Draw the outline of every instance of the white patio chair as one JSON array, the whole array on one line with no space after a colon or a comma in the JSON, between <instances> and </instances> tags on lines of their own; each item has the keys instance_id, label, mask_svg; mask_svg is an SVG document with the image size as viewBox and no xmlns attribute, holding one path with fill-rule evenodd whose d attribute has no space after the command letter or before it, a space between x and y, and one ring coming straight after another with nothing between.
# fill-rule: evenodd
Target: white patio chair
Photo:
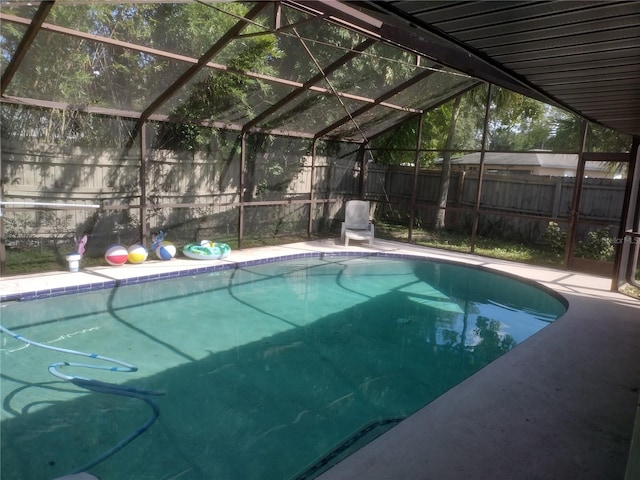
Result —
<instances>
[{"instance_id":1,"label":"white patio chair","mask_svg":"<svg viewBox=\"0 0 640 480\"><path fill-rule=\"evenodd\" d=\"M373 246L374 234L374 225L370 221L369 213L370 209L368 201L356 200L351 200L346 202L345 209L345 219L342 223L341 234L341 241L344 241L344 245L348 247L349 239L359 240L363 241L368 240L369 246Z\"/></svg>"}]
</instances>

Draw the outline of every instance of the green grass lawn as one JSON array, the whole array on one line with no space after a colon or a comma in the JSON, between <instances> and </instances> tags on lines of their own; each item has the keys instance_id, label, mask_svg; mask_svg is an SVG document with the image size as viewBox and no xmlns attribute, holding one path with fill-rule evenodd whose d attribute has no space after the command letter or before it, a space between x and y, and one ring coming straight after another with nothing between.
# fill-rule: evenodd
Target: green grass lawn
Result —
<instances>
[{"instance_id":1,"label":"green grass lawn","mask_svg":"<svg viewBox=\"0 0 640 480\"><path fill-rule=\"evenodd\" d=\"M548 247L544 245L527 245L522 243L492 238L476 237L476 241L474 253L479 255L512 261L559 268L563 267L563 258L555 253ZM471 253L471 236L444 231L438 232L429 232L417 229L412 233L413 241L416 245L432 247L467 253ZM407 241L407 228L400 226L381 223L376 223L376 237L403 241Z\"/></svg>"}]
</instances>

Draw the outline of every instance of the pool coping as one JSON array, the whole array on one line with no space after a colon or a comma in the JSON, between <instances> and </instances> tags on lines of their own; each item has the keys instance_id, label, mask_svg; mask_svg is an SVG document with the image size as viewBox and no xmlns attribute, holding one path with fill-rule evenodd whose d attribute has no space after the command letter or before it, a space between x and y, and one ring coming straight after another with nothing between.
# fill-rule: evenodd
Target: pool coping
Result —
<instances>
[{"instance_id":1,"label":"pool coping","mask_svg":"<svg viewBox=\"0 0 640 480\"><path fill-rule=\"evenodd\" d=\"M423 247L398 242L377 240L374 247L361 247L357 246L343 247L335 239L327 240L295 243L286 245L254 248L234 251L227 259L207 261L184 258L175 258L169 261L150 260L140 264L126 264L119 266L102 266L82 268L77 272L62 271L0 277L0 303L15 301L27 301L169 279L184 277L289 260L328 256L347 256L400 258L422 260L426 259L459 264L493 270L545 289L556 296L562 293L546 284L543 277L523 276L521 271L510 271L505 265L520 265L526 269L548 270L557 274L558 270L491 259L484 257ZM604 289L607 279L592 277L600 284L595 288ZM574 273L571 277L590 277Z\"/></svg>"},{"instance_id":2,"label":"pool coping","mask_svg":"<svg viewBox=\"0 0 640 480\"><path fill-rule=\"evenodd\" d=\"M168 264L161 261L156 261L161 266L174 267L158 273L123 277L97 281L79 282L64 286L56 287L45 287L31 290L24 288L14 292L0 294L0 303L15 301L28 301L134 285L165 280L213 273L222 271L249 267L300 259L311 258L352 257L365 258L384 258L439 262L459 265L469 268L480 269L504 276L510 277L524 283L532 285L555 297L566 307L568 306L565 298L554 290L531 279L520 277L514 274L454 260L450 258L434 258L427 255L420 255L415 253L397 252L348 250L342 251L315 251L271 256L264 258L250 260L232 261L220 260L208 262L204 266L193 267L187 264L183 265ZM95 269L82 269L85 274L102 277L104 274ZM27 285L29 281L25 280L23 284Z\"/></svg>"},{"instance_id":3,"label":"pool coping","mask_svg":"<svg viewBox=\"0 0 640 480\"><path fill-rule=\"evenodd\" d=\"M182 259L116 267L95 267L75 273L60 272L38 275L0 278L3 301L18 301L140 283L140 279L152 281L278 261L324 255L389 256L447 261L494 270L549 289L564 298L570 304L567 313L502 357L452 389L320 476L319 480L367 479L374 480L436 478L440 480L471 478L521 479L576 478L586 480L610 478L611 471L624 472L629 453L640 384L640 302L610 290L611 281L605 278L568 271L530 265L376 239L372 248L354 245L344 248L336 238L319 241L234 251L228 259L210 262Z\"/></svg>"}]
</instances>

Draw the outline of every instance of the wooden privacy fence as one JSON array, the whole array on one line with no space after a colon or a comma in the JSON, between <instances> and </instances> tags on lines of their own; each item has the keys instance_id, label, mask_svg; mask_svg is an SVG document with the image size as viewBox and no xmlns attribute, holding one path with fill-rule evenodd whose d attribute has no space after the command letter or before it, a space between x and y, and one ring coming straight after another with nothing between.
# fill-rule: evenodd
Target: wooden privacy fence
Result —
<instances>
[{"instance_id":1,"label":"wooden privacy fence","mask_svg":"<svg viewBox=\"0 0 640 480\"><path fill-rule=\"evenodd\" d=\"M314 159L307 155L289 155L263 151L240 172L240 157L225 158L215 152L180 152L148 148L146 160L146 177L142 178L139 152L126 152L113 148L65 147L50 145L28 145L7 141L2 143L2 200L6 202L47 203L64 203L72 206L64 211L18 210L10 209L5 216L5 235L12 236L18 228L30 239L67 237L78 230L91 233L92 239L103 238L105 242L120 241L120 234L137 235L137 227L144 221L152 231L170 228L185 230L184 235L196 235L187 229L206 227L215 234L225 237L239 235L239 210L244 209L242 220L245 234L258 236L287 233L303 235L312 221L314 229L330 225L340 214L342 194L351 197L357 194L359 183L359 166L353 157L341 159L319 156ZM100 211L78 208L90 204L100 204ZM146 208L146 218L140 218L141 205Z\"/></svg>"},{"instance_id":2,"label":"wooden privacy fence","mask_svg":"<svg viewBox=\"0 0 640 480\"><path fill-rule=\"evenodd\" d=\"M359 162L354 156L340 159L328 157L291 156L269 152L247 165L245 172L240 172L240 160L202 153L149 150L147 159L146 198L142 199L140 159L136 153L126 154L119 150L2 143L3 200L71 203L77 205L100 204L103 212L112 212L112 216L96 224L89 209L64 211L63 221L35 212L30 212L27 228L39 235L65 235L91 223L93 233L107 235L146 221L152 230L174 225L188 225L198 218L211 217L213 233L228 236L237 234L239 205L245 208L243 224L247 234L260 235L274 225L273 233L303 229L310 216L315 225L329 226L340 219L343 199L364 197L378 203L377 215L391 215L404 220L408 219L414 190L414 167L369 165L363 180ZM575 178L528 175L484 175L480 202L480 232L506 236L513 234L523 239L537 241L549 221L565 222L569 218ZM585 178L579 220L594 225L618 225L624 197L625 180ZM447 208L447 227L471 230L478 185L478 173L451 172ZM426 227L435 213L440 180L440 171L421 169L415 181L415 219ZM147 206L147 218L139 218L140 204ZM15 223L17 213L6 217Z\"/></svg>"},{"instance_id":3,"label":"wooden privacy fence","mask_svg":"<svg viewBox=\"0 0 640 480\"><path fill-rule=\"evenodd\" d=\"M480 199L480 212L485 217L493 216L514 217L509 221L520 225L514 230L532 241L539 240L540 225L552 221L565 222L569 218L574 191L575 178L531 175L502 175L484 174ZM374 165L367 170L365 189L366 198L382 203L382 213L392 210L396 216L407 218L413 192L414 168L410 167ZM619 225L623 202L626 181L622 179L594 178L584 178L579 217L581 223L602 226ZM469 229L478 189L478 173L452 171L450 179L447 208L457 215L447 215L449 227ZM415 194L417 220L427 224L436 207L440 181L440 170L421 169L418 173Z\"/></svg>"}]
</instances>

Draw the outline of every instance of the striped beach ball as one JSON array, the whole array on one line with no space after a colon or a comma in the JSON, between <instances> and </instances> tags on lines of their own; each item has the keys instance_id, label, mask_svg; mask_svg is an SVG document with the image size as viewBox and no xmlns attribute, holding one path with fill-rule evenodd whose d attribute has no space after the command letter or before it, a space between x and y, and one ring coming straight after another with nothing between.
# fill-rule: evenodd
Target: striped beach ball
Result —
<instances>
[{"instance_id":1,"label":"striped beach ball","mask_svg":"<svg viewBox=\"0 0 640 480\"><path fill-rule=\"evenodd\" d=\"M176 253L176 249L175 245L170 242L162 241L155 249L155 253L157 257L162 260L170 260L175 257Z\"/></svg>"},{"instance_id":2,"label":"striped beach ball","mask_svg":"<svg viewBox=\"0 0 640 480\"><path fill-rule=\"evenodd\" d=\"M122 265L127 262L128 258L128 251L124 246L120 245L112 245L107 248L105 255L105 259L110 265L117 266Z\"/></svg>"},{"instance_id":3,"label":"striped beach ball","mask_svg":"<svg viewBox=\"0 0 640 480\"><path fill-rule=\"evenodd\" d=\"M147 259L148 255L148 250L143 246L139 244L135 244L128 247L128 261L133 264L138 264L143 262Z\"/></svg>"}]
</instances>

